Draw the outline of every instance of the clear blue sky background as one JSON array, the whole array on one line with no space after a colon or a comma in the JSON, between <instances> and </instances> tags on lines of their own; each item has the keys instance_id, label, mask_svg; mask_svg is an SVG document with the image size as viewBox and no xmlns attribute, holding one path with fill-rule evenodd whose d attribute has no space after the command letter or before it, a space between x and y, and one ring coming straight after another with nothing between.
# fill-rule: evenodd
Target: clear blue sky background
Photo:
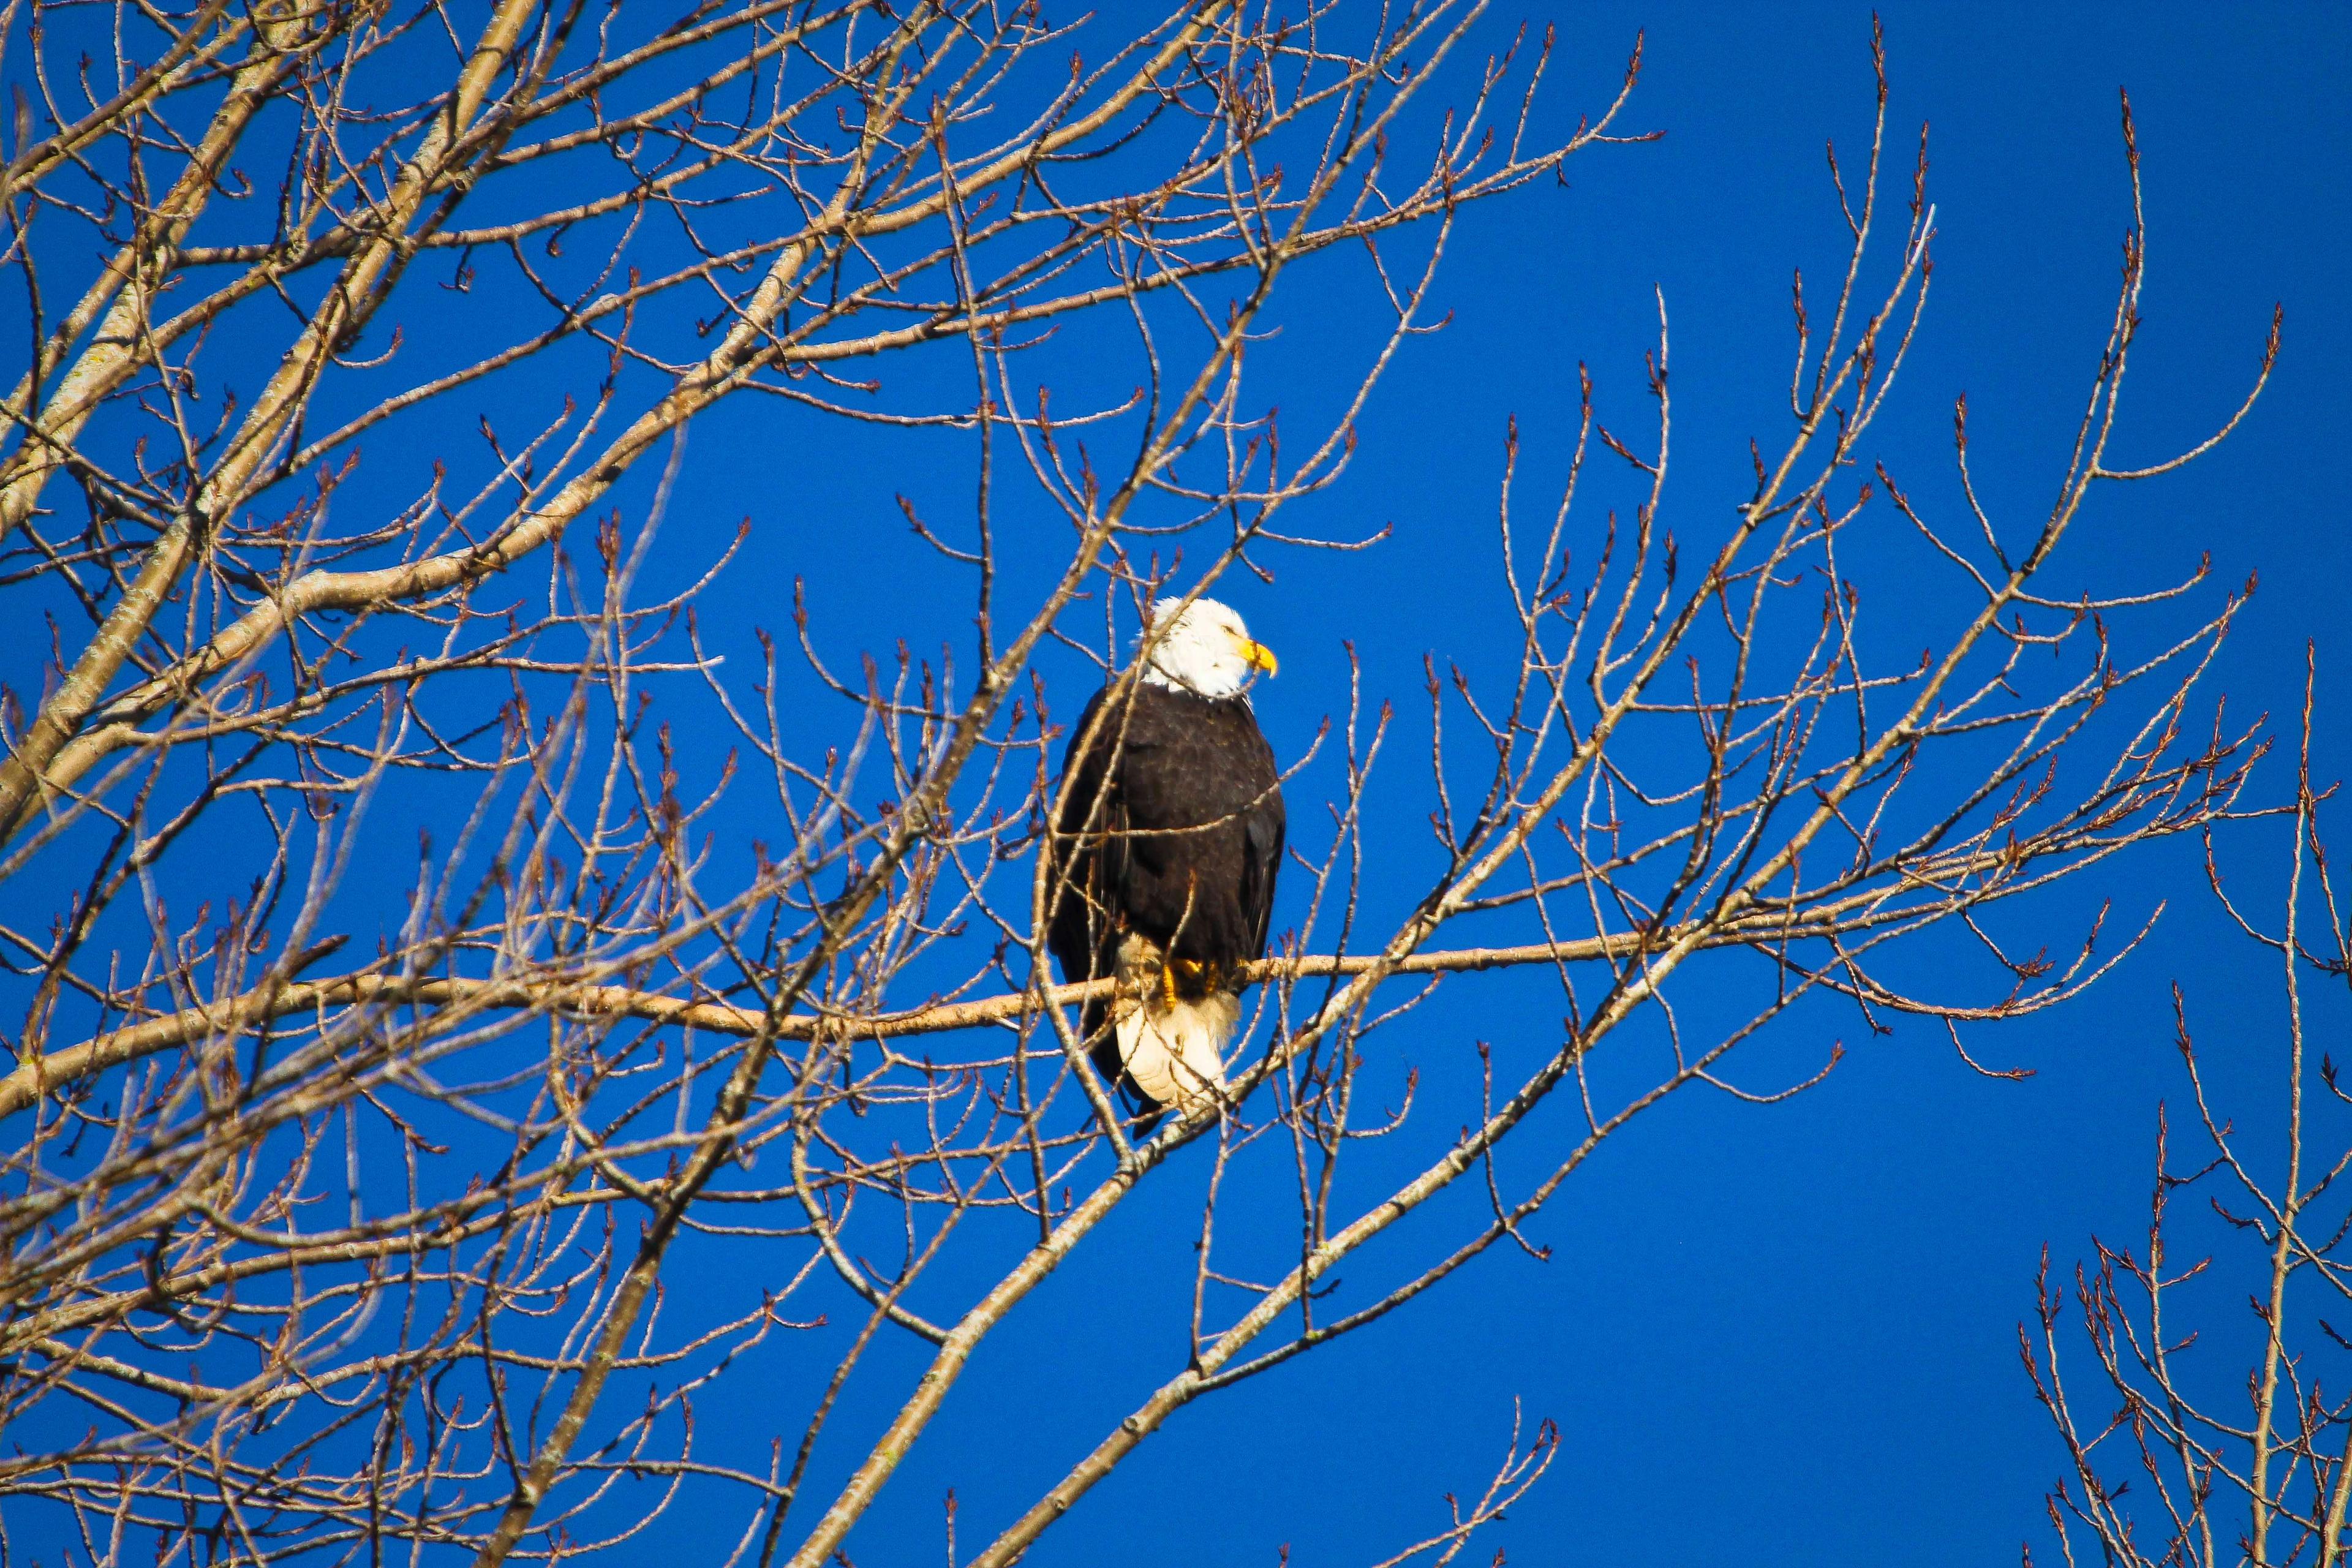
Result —
<instances>
[{"instance_id":1,"label":"clear blue sky background","mask_svg":"<svg viewBox=\"0 0 2352 1568\"><path fill-rule=\"evenodd\" d=\"M1544 1563L2013 1562L2020 1540L2048 1547L2040 1499L2063 1458L2018 1365L2014 1336L2045 1241L2062 1261L2142 1226L2156 1104L2180 1090L2167 987L2179 979L2242 1126L2275 1113L2275 977L2227 931L2185 844L2107 865L2065 911L2112 897L2120 930L2169 901L2153 939L2086 1000L1971 1043L2036 1075L2018 1084L1976 1077L1927 1028L1862 1038L1849 1023L1798 1019L1758 1053L1764 1081L1788 1082L1842 1037L1853 1051L1823 1088L1772 1110L1689 1093L1615 1141L1530 1228L1552 1260L1497 1250L1440 1292L1347 1342L1183 1412L1041 1544L1038 1563L1271 1562L1285 1541L1299 1564L1372 1563L1444 1523L1443 1491L1476 1492L1499 1458L1515 1404L1562 1426L1564 1453L1543 1485L1466 1559ZM2315 637L2323 700L2346 686L2346 533L2336 500L2352 323L2343 283L2352 24L2341 9L1895 5L1885 7L1900 195L1918 122L1933 121L1937 293L1879 449L1918 474L1948 474L1950 398L1969 395L1979 483L2018 531L2047 507L2105 331L2128 207L2115 93L2132 90L2145 163L2152 265L2121 456L2152 461L2208 433L2243 393L2275 300L2285 305L2285 349L2267 399L2231 443L2186 473L2101 502L2067 544L2066 580L2124 592L2175 580L2210 550L2219 584L2263 579L2210 689L2288 718ZM1870 127L1869 11L1860 5L1653 7L1594 3L1528 18L1560 24L1550 101L1568 115L1607 100L1637 30L1647 28L1646 70L1624 123L1665 140L1580 156L1565 190L1543 186L1465 215L1437 292L1450 328L1408 346L1370 410L1349 478L1289 521L1333 536L1394 524L1391 542L1361 556L1276 559L1279 581L1228 593L1285 665L1258 710L1286 758L1345 700L1340 639L1355 639L1372 694L1398 698L1415 749L1422 654L1460 654L1497 603L1491 523L1506 416L1527 431L1530 501L1545 501L1573 430L1576 363L1590 363L1622 428L1642 429L1638 367L1655 333L1654 287L1672 310L1679 461L1668 522L1704 541L1747 491L1747 441L1784 428L1791 267L1825 284L1844 257L1822 142L1860 154ZM860 1565L938 1560L941 1496L956 1489L969 1554L1176 1368L1204 1151L1169 1168L991 1340L849 1549ZM696 426L667 532L686 572L750 516L753 544L705 605L714 645L747 650L751 622L782 628L786 583L809 578L831 650L965 637L960 600L871 591L922 561L890 498L911 489L932 516L968 517L968 480L921 468L920 446L740 399ZM1363 300L1300 275L1254 395L1307 414L1351 384L1365 357ZM1528 1054L1552 1048L1560 1005L1546 984L1497 981L1415 1016L1390 1048L1456 1073L1474 1037ZM845 1331L774 1341L701 1405L705 1425L792 1433ZM854 1384L811 1486L820 1499L920 1370L907 1346L891 1346ZM741 1526L736 1515L670 1520L660 1558L723 1554ZM2242 1283L2212 1292L2216 1384L2235 1382ZM723 1255L734 1287L772 1280L774 1257L749 1245ZM1405 774L1391 805L1400 843L1427 810ZM1417 897L1423 868L1402 854L1375 899ZM2338 775L2352 727L2322 723L2319 773ZM1066 718L1088 685L1073 659L1051 666ZM2254 831L2229 847L2276 871L2280 836ZM1497 0L1479 46L1500 46L1522 13ZM416 443L370 458L372 475L433 454ZM640 517L652 479L637 474L622 504ZM2284 800L2289 774L2273 767L2254 792ZM689 734L688 773L716 759Z\"/></svg>"},{"instance_id":2,"label":"clear blue sky background","mask_svg":"<svg viewBox=\"0 0 2352 1568\"><path fill-rule=\"evenodd\" d=\"M1690 1095L1619 1141L1534 1227L1549 1264L1499 1251L1445 1291L1346 1343L1183 1414L1048 1538L1038 1562L1266 1562L1286 1540L1302 1563L1374 1561L1439 1523L1442 1489L1476 1490L1499 1452L1516 1399L1564 1427L1564 1458L1493 1541L1518 1562L2012 1562L2022 1539L2048 1552L2040 1496L2063 1458L2018 1365L2014 1334L2045 1241L2062 1261L2142 1226L2156 1103L2180 1091L2166 987L2181 980L2245 1125L2275 1109L2275 984L2197 888L2192 852L2129 858L2095 874L2126 925L2171 900L2154 941L2084 1002L1975 1043L2037 1075L2015 1085L1976 1078L1926 1028L1864 1040L1823 1089L1775 1110ZM2218 683L2240 705L2291 712L2307 636L2318 637L2323 694L2342 685L2346 539L2334 492L2346 415L2347 21L2339 10L1894 5L1885 10L1897 146L1933 121L1937 291L1884 449L1939 466L1953 394L1970 395L1981 479L2021 526L2045 506L2105 330L2128 210L2115 94L2131 89L2145 156L2153 264L2124 452L2146 461L2210 428L2246 384L2273 300L2286 306L2286 349L2268 400L2237 438L2191 472L2105 504L2068 549L2082 581L2152 587L2212 551L2219 582L2263 579ZM1468 216L1440 290L1453 327L1410 350L1371 415L1351 478L1316 506L1319 526L1394 521L1390 545L1233 595L1286 666L1260 709L1278 745L1301 743L1335 699L1338 638L1357 638L1381 690L1412 700L1421 653L1493 605L1489 521L1504 416L1519 414L1535 451L1566 438L1579 359L1630 414L1659 286L1675 318L1680 528L1704 531L1740 493L1748 435L1772 435L1787 379L1789 271L1826 278L1843 249L1821 157L1825 136L1857 153L1869 127L1868 13L1862 5L1662 7L1592 5L1562 11L1557 96L1580 107L1602 100L1636 28L1648 28L1647 66L1629 123L1668 132L1663 143L1579 159L1568 191L1535 192ZM1101 1303L1151 1300L1150 1226L1172 1233L1158 1265L1182 1269L1199 1161L1032 1300L980 1360L852 1547L860 1563L913 1561L937 1550L940 1494L957 1488L970 1544L1050 1482L1171 1367L1119 1368ZM1559 1007L1538 986L1423 1019L1422 1050L1466 1037L1549 1039ZM722 488L723 437L697 429L697 483ZM1285 330L1345 341L1344 321L1293 302ZM1297 363L1267 398L1313 396L1315 369ZM2244 1293L2234 1284L2209 1299L2221 1332ZM2342 725L2321 735L2322 774L2344 753ZM2277 835L2246 837L2242 853L2283 859ZM757 465L744 464L741 509L759 513ZM1816 1037L1782 1047L1778 1065L1820 1054ZM2216 1346L2219 1383L2244 1366Z\"/></svg>"}]
</instances>

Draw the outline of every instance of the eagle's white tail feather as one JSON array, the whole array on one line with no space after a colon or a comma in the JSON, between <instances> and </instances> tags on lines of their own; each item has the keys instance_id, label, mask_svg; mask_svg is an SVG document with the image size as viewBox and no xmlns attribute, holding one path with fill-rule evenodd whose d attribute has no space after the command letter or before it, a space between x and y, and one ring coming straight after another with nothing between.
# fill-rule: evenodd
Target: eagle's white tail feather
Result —
<instances>
[{"instance_id":1,"label":"eagle's white tail feather","mask_svg":"<svg viewBox=\"0 0 2352 1568\"><path fill-rule=\"evenodd\" d=\"M1148 1004L1132 1005L1116 1018L1115 1029L1121 1065L1138 1088L1160 1105L1189 1111L1200 1098L1222 1093L1224 1087L1223 1056L1239 1021L1239 998L1220 993L1192 1003L1178 998L1163 1009Z\"/></svg>"}]
</instances>

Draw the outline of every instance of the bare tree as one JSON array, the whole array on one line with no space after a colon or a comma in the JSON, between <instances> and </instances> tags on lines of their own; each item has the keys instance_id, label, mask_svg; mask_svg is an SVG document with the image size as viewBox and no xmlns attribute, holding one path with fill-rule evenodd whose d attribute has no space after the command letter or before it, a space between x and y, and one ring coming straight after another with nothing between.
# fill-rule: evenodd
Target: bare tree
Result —
<instances>
[{"instance_id":1,"label":"bare tree","mask_svg":"<svg viewBox=\"0 0 2352 1568\"><path fill-rule=\"evenodd\" d=\"M2334 789L2315 789L2310 769L2314 687L2306 684L2294 803L2271 812L2294 826L2273 919L2265 921L2208 839L2207 875L2225 916L2279 967L2284 1015L2274 1059L2283 1090L2276 1110L2242 1126L2210 1080L2191 1018L2210 1002L2174 984L2177 1041L2194 1109L2190 1157L2181 1158L2167 1109L2159 1105L2147 1232L2137 1246L2095 1241L2095 1259L2076 1266L2071 1289L2052 1282L2046 1248L2037 1286L2037 1326L2019 1331L2023 1363L2064 1445L2071 1474L2048 1495L2048 1512L2066 1562L2095 1542L2103 1562L2124 1564L2342 1564L2347 1555L2347 1501L2352 1501L2352 1412L2342 1384L2342 1305L2352 1286L2342 1249L2351 1227L2336 1182L2352 1167L2352 1132L2336 1107L2351 1104L2331 1053L2312 1054L2330 994L2352 980L2352 926L2336 889L2317 816Z\"/></svg>"},{"instance_id":2,"label":"bare tree","mask_svg":"<svg viewBox=\"0 0 2352 1568\"><path fill-rule=\"evenodd\" d=\"M1735 1084L1732 1053L1791 1008L1971 1027L2074 995L2129 947L2072 932L2068 960L2000 907L2135 844L2227 816L2258 748L2201 720L2194 691L2237 601L2055 589L2048 567L2090 492L2189 460L2128 467L2113 446L2146 268L2137 218L2060 491L2041 517L1994 518L1959 476L1945 507L1864 466L1927 298L1934 220L1922 155L1905 202L1885 198L1886 75L1860 178L1835 190L1849 251L1825 304L1797 289L1790 407L1746 494L1670 531L1667 317L1640 382L1646 433L1612 431L1589 377L1557 507L1530 525L1504 457L1495 616L1447 637L1516 672L1492 689L1430 666L1424 880L1402 905L1368 883L1364 802L1396 721L1357 688L1334 695L1322 826L1295 796L1295 862L1229 1096L1131 1138L1042 954L1056 724L1080 700L1042 655L1118 679L1137 606L1324 543L1289 519L1343 473L1359 410L1432 304L1454 216L1610 141L1633 80L1557 142L1534 129L1547 42L1448 75L1476 10L1318 6L1296 21L1211 0L1110 39L975 0L708 0L668 26L585 5L203 5L99 12L7 0L7 68L26 84L5 178L10 264L29 329L0 491L13 625L54 616L48 647L14 638L0 809L14 1038L0 1218L0 1490L8 1541L93 1562L578 1556L693 1511L740 1530L732 1562L835 1559L986 1338L1144 1182L1192 1183L1202 1215L1180 1342L1134 1342L1164 1381L969 1561L1011 1563L1177 1410L1384 1317L1510 1238L1609 1137L1695 1083L1767 1101L1799 1091ZM969 516L907 516L972 605L966 662L834 652L856 605L796 605L797 647L709 646L686 587L646 590L670 486L616 489L641 457L679 472L689 420L743 394L783 400L800 418L961 432L979 478ZM1388 308L1336 418L1284 441L1244 383L1278 283L1304 265L1354 268ZM1446 973L1544 968L1568 1012L1559 1037L1445 1057L1476 1118L1456 1134L1365 1054ZM1554 1436L1517 1429L1490 1486L1392 1561L1448 1561L1543 1472ZM878 1439L824 1456L828 1417L886 1338L924 1348ZM1139 393L1071 410L1047 394L1087 369L1052 328L1118 323ZM1866 520L1915 532L1944 590L1889 569L1893 626L1840 546ZM1935 927L1984 983L1956 996L1906 988L1884 959ZM818 1393L696 1420L759 1355L816 1368ZM1007 488L1066 525L1050 556L1001 544ZM1276 1255L1230 1240L1236 1207L1296 1215ZM578 392L538 424L516 413L525 368ZM1375 1137L1413 1173L1368 1185L1350 1151ZM725 765L675 739L685 725L732 737ZM1423 1261L1370 1246L1409 1220ZM757 1246L759 1287L719 1260Z\"/></svg>"}]
</instances>

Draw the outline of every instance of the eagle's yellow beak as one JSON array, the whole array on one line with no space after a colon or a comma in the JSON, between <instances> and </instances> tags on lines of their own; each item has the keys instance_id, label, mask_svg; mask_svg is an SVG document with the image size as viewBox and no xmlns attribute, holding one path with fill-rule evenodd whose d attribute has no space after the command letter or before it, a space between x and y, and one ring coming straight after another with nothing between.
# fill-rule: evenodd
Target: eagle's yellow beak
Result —
<instances>
[{"instance_id":1,"label":"eagle's yellow beak","mask_svg":"<svg viewBox=\"0 0 2352 1568\"><path fill-rule=\"evenodd\" d=\"M1244 638L1240 641L1240 651L1246 665L1271 677L1278 674L1278 659L1270 649L1255 640Z\"/></svg>"}]
</instances>

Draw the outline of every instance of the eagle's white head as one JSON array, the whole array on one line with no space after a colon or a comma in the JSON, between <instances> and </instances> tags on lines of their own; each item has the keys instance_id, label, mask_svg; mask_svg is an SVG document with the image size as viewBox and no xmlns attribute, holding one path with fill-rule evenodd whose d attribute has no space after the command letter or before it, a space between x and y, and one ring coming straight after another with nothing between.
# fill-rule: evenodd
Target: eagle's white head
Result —
<instances>
[{"instance_id":1,"label":"eagle's white head","mask_svg":"<svg viewBox=\"0 0 2352 1568\"><path fill-rule=\"evenodd\" d=\"M1207 699L1229 699L1244 690L1255 670L1275 675L1278 664L1273 653L1250 637L1241 617L1230 606L1202 597L1178 610L1179 599L1154 605L1139 648L1151 644L1150 661L1139 679L1167 689L1186 689Z\"/></svg>"}]
</instances>

